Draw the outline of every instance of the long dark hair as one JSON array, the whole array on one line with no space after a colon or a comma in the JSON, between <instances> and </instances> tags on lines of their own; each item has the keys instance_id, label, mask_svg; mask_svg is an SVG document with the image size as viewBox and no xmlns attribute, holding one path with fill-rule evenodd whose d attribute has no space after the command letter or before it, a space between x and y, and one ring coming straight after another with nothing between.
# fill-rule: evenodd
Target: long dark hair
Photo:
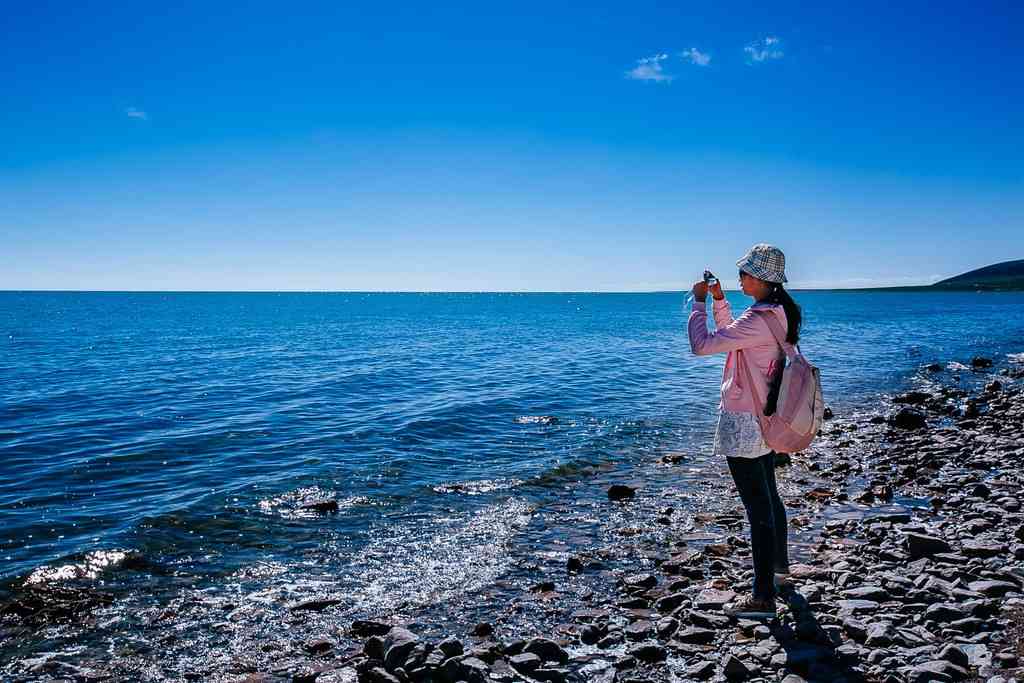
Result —
<instances>
[{"instance_id":1,"label":"long dark hair","mask_svg":"<svg viewBox=\"0 0 1024 683\"><path fill-rule=\"evenodd\" d=\"M786 315L788 328L786 338L787 342L794 344L798 343L799 339L800 330L802 323L802 315L801 308L784 288L782 284L776 283L769 283L772 288L771 294L763 301L767 303L779 304L783 306Z\"/></svg>"}]
</instances>

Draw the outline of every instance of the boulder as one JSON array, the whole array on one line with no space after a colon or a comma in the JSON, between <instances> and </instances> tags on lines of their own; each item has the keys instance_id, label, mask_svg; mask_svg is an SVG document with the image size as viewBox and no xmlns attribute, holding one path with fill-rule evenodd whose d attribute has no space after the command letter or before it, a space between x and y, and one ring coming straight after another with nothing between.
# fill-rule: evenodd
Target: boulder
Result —
<instances>
[{"instance_id":1,"label":"boulder","mask_svg":"<svg viewBox=\"0 0 1024 683\"><path fill-rule=\"evenodd\" d=\"M949 553L952 549L948 543L943 539L933 536L917 533L909 532L905 532L905 536L908 550L912 560L924 557L929 557L938 553Z\"/></svg>"},{"instance_id":2,"label":"boulder","mask_svg":"<svg viewBox=\"0 0 1024 683\"><path fill-rule=\"evenodd\" d=\"M609 500L618 501L628 500L634 498L636 490L636 488L620 484L616 484L608 487L607 494Z\"/></svg>"},{"instance_id":3,"label":"boulder","mask_svg":"<svg viewBox=\"0 0 1024 683\"><path fill-rule=\"evenodd\" d=\"M910 408L902 408L890 417L889 421L892 426L900 429L911 430L923 428L927 426L925 415L920 411Z\"/></svg>"},{"instance_id":4,"label":"boulder","mask_svg":"<svg viewBox=\"0 0 1024 683\"><path fill-rule=\"evenodd\" d=\"M384 666L390 672L404 664L408 656L419 642L419 636L404 628L395 626L391 629L384 638Z\"/></svg>"},{"instance_id":5,"label":"boulder","mask_svg":"<svg viewBox=\"0 0 1024 683\"><path fill-rule=\"evenodd\" d=\"M541 637L529 639L524 647L523 651L529 653L533 653L545 661L559 662L563 664L568 662L569 656L567 652L553 640Z\"/></svg>"}]
</instances>

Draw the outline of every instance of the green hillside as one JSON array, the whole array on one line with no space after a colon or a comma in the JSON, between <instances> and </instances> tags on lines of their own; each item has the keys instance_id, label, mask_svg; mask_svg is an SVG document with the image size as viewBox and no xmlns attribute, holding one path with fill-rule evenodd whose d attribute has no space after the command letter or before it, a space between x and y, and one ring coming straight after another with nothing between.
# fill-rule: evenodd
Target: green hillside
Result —
<instances>
[{"instance_id":1,"label":"green hillside","mask_svg":"<svg viewBox=\"0 0 1024 683\"><path fill-rule=\"evenodd\" d=\"M994 264L940 281L929 287L933 289L964 290L1024 290L1024 259Z\"/></svg>"}]
</instances>

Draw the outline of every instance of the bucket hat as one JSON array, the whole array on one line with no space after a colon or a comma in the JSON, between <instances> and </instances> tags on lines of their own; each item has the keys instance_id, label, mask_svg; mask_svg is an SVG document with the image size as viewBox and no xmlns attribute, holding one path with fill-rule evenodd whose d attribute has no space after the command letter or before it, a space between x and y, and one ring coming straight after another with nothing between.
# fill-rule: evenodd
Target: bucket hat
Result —
<instances>
[{"instance_id":1,"label":"bucket hat","mask_svg":"<svg viewBox=\"0 0 1024 683\"><path fill-rule=\"evenodd\" d=\"M761 243L753 246L741 260L737 261L737 266L743 271L764 281L775 283L787 283L785 272L785 257L781 249L769 244Z\"/></svg>"}]
</instances>

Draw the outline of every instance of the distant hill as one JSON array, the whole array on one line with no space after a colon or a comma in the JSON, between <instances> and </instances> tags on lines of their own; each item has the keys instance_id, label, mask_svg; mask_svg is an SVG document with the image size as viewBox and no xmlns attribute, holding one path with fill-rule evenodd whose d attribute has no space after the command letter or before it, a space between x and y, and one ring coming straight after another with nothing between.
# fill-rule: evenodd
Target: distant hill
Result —
<instances>
[{"instance_id":1,"label":"distant hill","mask_svg":"<svg viewBox=\"0 0 1024 683\"><path fill-rule=\"evenodd\" d=\"M1024 290L1024 259L994 264L943 280L931 285L929 289L966 290Z\"/></svg>"}]
</instances>

